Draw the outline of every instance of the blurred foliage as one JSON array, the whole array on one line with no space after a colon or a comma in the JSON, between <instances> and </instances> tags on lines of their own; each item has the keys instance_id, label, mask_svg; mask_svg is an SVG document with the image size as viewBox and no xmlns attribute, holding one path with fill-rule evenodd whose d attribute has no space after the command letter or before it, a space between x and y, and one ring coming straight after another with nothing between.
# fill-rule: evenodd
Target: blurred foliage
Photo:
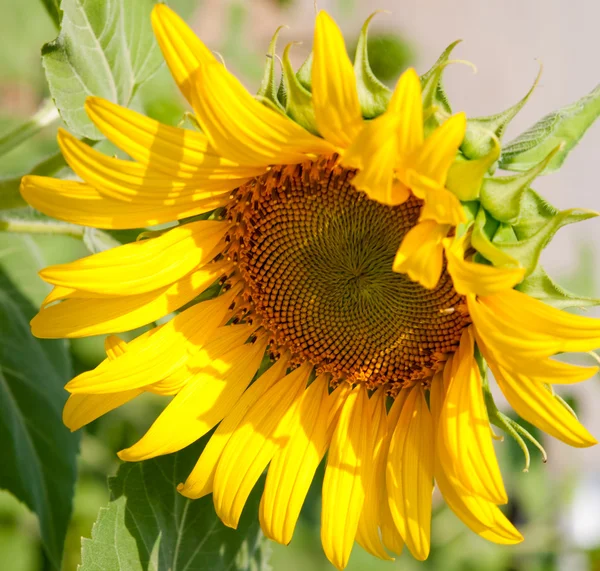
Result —
<instances>
[{"instance_id":1,"label":"blurred foliage","mask_svg":"<svg viewBox=\"0 0 600 571\"><path fill-rule=\"evenodd\" d=\"M584 569L600 569L600 540L584 548L575 544L567 531L572 525L567 507L580 483L576 466L561 466L560 458L551 456L546 466L534 451L530 473L523 473L523 455L511 438L496 445L511 500L507 511L526 537L526 543L512 547L495 546L473 534L438 500L434 510L431 559L420 564L404 553L395 564L378 561L356 546L350 561L349 571L418 570L506 570L549 571L560 568L560 558L575 553L584 561ZM168 400L156 395L146 394L84 428L82 436L72 517L67 532L63 571L74 571L81 562L81 537L90 538L100 508L109 504L106 476L115 474L120 464L115 454L141 437ZM40 46L56 37L57 0L0 0L0 35L9 47L0 54L0 135L32 116L48 93L40 60ZM37 307L50 289L37 275L37 271L47 265L75 260L89 253L82 241L71 237L0 234L0 267L29 302ZM36 518L25 506L8 493L0 490L0 569L14 571L39 571L49 569ZM274 571L332 570L321 549L319 536L321 484L324 470L321 466L313 483L291 546L273 545L271 564ZM249 45L249 4L240 0L229 2L225 14L226 33L218 51L232 69L254 84L261 76L265 47ZM132 106L168 124L179 124L187 108L164 66L136 92ZM369 35L370 64L377 78L390 85L414 59L414 49L398 34L372 31ZM0 158L0 183L30 171L34 166L57 151L54 126L44 130ZM104 356L102 338L75 340L68 345L75 373L93 368ZM579 266L572 276L573 288L582 294L593 295L599 288L591 281L592 243L583 248ZM201 3L191 0L169 2L188 18ZM336 7L347 16L359 3L354 0L338 0ZM282 9L288 8L295 0L274 0ZM131 234L116 237L131 241ZM250 516L256 521L256 508ZM527 426L537 437L534 427ZM350 54L355 48L350 41Z\"/></svg>"}]
</instances>

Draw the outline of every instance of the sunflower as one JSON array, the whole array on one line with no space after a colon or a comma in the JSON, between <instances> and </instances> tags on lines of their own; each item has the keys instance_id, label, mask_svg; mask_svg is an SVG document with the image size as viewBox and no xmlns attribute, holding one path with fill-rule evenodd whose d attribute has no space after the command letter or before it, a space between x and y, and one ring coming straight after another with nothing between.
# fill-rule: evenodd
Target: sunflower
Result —
<instances>
[{"instance_id":1,"label":"sunflower","mask_svg":"<svg viewBox=\"0 0 600 571\"><path fill-rule=\"evenodd\" d=\"M489 150L470 161L463 151L467 124L464 113L452 115L431 105L431 92L440 94L439 76L447 58L422 81L413 69L404 72L391 95L349 60L339 28L324 11L317 15L312 56L298 73L292 72L285 48L283 90L269 85L273 57L260 99L250 95L172 10L159 3L151 15L156 37L175 81L195 112L200 131L167 126L105 100L90 96L85 109L98 130L134 160L107 157L62 130L58 136L63 155L81 181L29 176L22 180L22 195L38 210L62 220L111 230L171 224L142 234L139 240L74 262L45 268L40 276L54 287L31 324L35 336L55 338L106 334L106 361L68 382L64 421L74 431L146 391L173 397L143 437L118 455L125 461L139 461L180 450L215 429L191 474L177 489L189 499L212 493L216 511L226 526L236 527L246 500L262 473L269 468L258 515L265 534L279 543L289 543L316 469L326 456L320 537L327 557L337 568L345 568L355 541L378 558L390 559L406 546L417 560L429 556L433 482L457 516L478 535L500 544L518 544L523 538L498 507L508 501L492 442L491 420L511 428L491 400L485 362L514 410L532 424L572 446L590 446L597 442L553 393L551 384L579 382L595 374L598 368L574 366L551 358L559 352L588 352L600 345L600 321L563 312L519 290L528 270L482 238L481 225L469 213L499 152L497 136L489 137ZM153 326L128 344L113 335L149 324Z\"/></svg>"}]
</instances>

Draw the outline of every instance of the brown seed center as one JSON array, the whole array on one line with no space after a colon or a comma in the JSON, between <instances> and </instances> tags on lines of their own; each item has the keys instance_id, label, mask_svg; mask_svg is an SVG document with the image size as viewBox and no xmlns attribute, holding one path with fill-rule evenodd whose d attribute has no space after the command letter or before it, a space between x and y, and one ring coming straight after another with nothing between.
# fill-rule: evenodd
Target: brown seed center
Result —
<instances>
[{"instance_id":1,"label":"brown seed center","mask_svg":"<svg viewBox=\"0 0 600 571\"><path fill-rule=\"evenodd\" d=\"M371 387L386 385L392 390L405 382L429 378L447 353L455 351L462 330L469 320L463 309L463 299L456 293L446 270L435 290L427 290L404 275L392 271L394 256L405 234L417 223L422 203L413 196L403 205L391 207L373 201L349 184L355 172L336 166L333 159L275 168L267 174L236 190L235 199L228 213L230 219L239 222L231 236L233 254L245 283L245 296L279 347L288 349L298 361L308 360L320 371L332 373L334 380L364 381Z\"/></svg>"}]
</instances>

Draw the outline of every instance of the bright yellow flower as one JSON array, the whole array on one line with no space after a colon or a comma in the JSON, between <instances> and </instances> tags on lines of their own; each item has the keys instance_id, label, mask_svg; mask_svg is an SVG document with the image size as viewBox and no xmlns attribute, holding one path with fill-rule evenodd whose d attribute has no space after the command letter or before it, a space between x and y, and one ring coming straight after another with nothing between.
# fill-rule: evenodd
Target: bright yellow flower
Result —
<instances>
[{"instance_id":1,"label":"bright yellow flower","mask_svg":"<svg viewBox=\"0 0 600 571\"><path fill-rule=\"evenodd\" d=\"M174 78L195 111L202 133L166 126L102 99L89 98L85 109L103 134L135 160L127 161L105 156L63 131L58 135L63 155L82 182L31 176L24 178L21 191L31 205L56 218L105 229L136 228L176 221L180 224L141 240L67 264L46 268L40 275L54 287L31 326L39 337L74 337L117 333L146 325L187 307L126 345L112 334L107 339L107 360L68 383L69 396L63 420L73 431L146 391L174 397L141 440L118 454L123 460L138 461L180 450L217 427L180 492L191 499L213 493L216 512L227 526L236 527L247 498L262 472L269 467L259 517L267 537L288 544L317 467L326 455L321 532L324 553L340 570L346 565L355 541L377 557L389 559L406 545L418 560L428 557L434 480L452 510L474 531L490 541L511 545L523 539L497 506L508 501L496 459L475 344L488 362L502 391L519 415L548 433L576 447L597 442L547 388L551 384L579 382L597 371L552 360L559 351L589 351L600 345L600 321L566 314L513 289L524 277L524 268L488 266L471 261L470 234L457 230L466 219L461 203L445 184L466 131L465 115L453 115L425 138L420 77L411 69L401 76L386 111L369 122L362 117L353 70L339 29L324 11L317 15L312 66L312 101L319 137L251 96L172 11L159 3L153 11L153 28Z\"/></svg>"}]
</instances>

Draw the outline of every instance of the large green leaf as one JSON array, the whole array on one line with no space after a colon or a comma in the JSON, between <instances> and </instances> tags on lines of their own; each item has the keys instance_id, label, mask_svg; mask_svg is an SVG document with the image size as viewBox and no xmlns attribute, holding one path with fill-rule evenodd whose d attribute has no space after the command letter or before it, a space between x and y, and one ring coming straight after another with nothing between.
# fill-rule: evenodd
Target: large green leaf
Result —
<instances>
[{"instance_id":1,"label":"large green leaf","mask_svg":"<svg viewBox=\"0 0 600 571\"><path fill-rule=\"evenodd\" d=\"M82 564L79 571L184 571L267 570L267 546L259 528L257 513L262 481L257 487L249 500L237 530L225 527L215 514L211 495L192 501L180 495L176 490L177 484L185 480L195 463L204 444L204 440L177 453L138 463L122 464L116 477L109 479L111 498L108 507L102 508L92 530L92 539L82 539Z\"/></svg>"},{"instance_id":2,"label":"large green leaf","mask_svg":"<svg viewBox=\"0 0 600 571\"><path fill-rule=\"evenodd\" d=\"M564 107L544 117L530 128L508 144L504 149L500 161L500 168L520 172L529 170L537 164L560 144L560 149L546 166L544 172L549 173L558 170L570 152L588 129L600 115L600 84L593 91L574 103Z\"/></svg>"},{"instance_id":3,"label":"large green leaf","mask_svg":"<svg viewBox=\"0 0 600 571\"><path fill-rule=\"evenodd\" d=\"M139 86L157 70L163 60L152 33L150 22L150 14L154 0L113 0L101 2L94 0L62 0L60 8L62 12L61 28L58 38L42 47L43 63L50 91L65 123L77 135L95 139L102 137L87 117L83 107L87 96L96 95L124 105L128 105Z\"/></svg>"},{"instance_id":4,"label":"large green leaf","mask_svg":"<svg viewBox=\"0 0 600 571\"><path fill-rule=\"evenodd\" d=\"M33 306L17 291L4 272L0 270L0 378L0 445L2 449L2 469L0 473L0 487L8 490L38 515L43 546L54 568L59 569L67 526L71 514L73 493L76 476L76 457L79 437L71 433L62 423L61 412L66 396L63 386L71 374L65 343L61 341L41 341L33 338L29 329L29 321L35 312Z\"/></svg>"}]
</instances>

